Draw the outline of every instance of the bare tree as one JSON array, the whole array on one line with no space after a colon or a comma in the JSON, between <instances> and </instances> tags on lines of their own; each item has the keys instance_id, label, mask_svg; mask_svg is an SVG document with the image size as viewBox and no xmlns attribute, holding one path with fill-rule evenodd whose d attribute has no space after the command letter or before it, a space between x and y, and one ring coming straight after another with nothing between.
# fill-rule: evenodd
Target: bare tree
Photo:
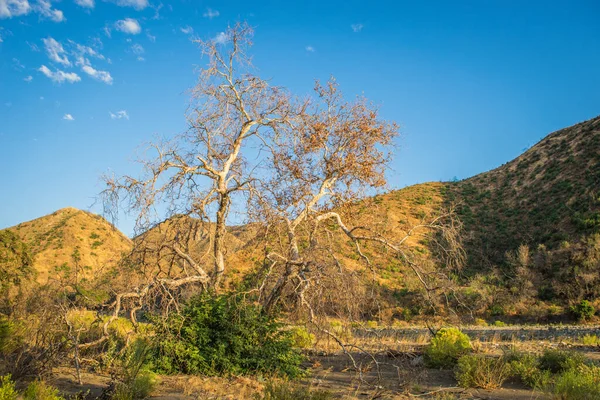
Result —
<instances>
[{"instance_id":1,"label":"bare tree","mask_svg":"<svg viewBox=\"0 0 600 400\"><path fill-rule=\"evenodd\" d=\"M361 96L352 102L344 101L336 82L333 78L324 85L317 82L315 89L317 98L302 115L302 124L290 129L276 129L269 143L270 157L268 178L253 186L256 203L256 215L270 225L272 233L265 256L270 277L278 277L274 283L262 285L263 301L266 310L271 310L282 297L285 287L290 286L296 300L312 312L312 307L304 296L312 281L339 285L353 277L344 267L339 254L344 242L339 235L346 239L366 266L374 270L372 259L364 249L369 243L378 247L378 251L401 259L414 273L428 294L439 289L439 280L449 281L445 273L434 269L425 271L408 250L406 243L411 236L427 235L432 244L439 246L446 265L459 267L464 256L457 236L460 229L451 211L442 211L427 221L423 221L392 240L384 236L382 231L372 224L358 225L352 206L370 190L381 188L386 184L385 173L392 155L394 140L398 133L397 124L380 119L377 108ZM348 281L343 289L340 285L334 292L339 298L358 291L357 285ZM279 268L280 273L271 273Z\"/></svg>"},{"instance_id":2,"label":"bare tree","mask_svg":"<svg viewBox=\"0 0 600 400\"><path fill-rule=\"evenodd\" d=\"M155 276L155 282L174 287L189 283L198 283L217 291L226 267L225 262L227 224L233 197L247 190L252 178L252 167L248 165L246 154L249 143L281 125L291 124L295 114L287 93L253 74L250 57L245 53L251 44L252 30L247 24L238 23L216 39L197 41L204 55L208 57L208 66L201 71L198 82L191 92L191 102L186 116L188 128L186 132L170 140L149 145L154 154L150 159L142 160L143 177L105 177L107 188L103 193L106 211L114 215L120 205L130 212L137 212L136 231L142 231L155 224L161 207L166 210L166 218L179 214L194 217L206 223L211 233L211 261L201 264L176 240L160 246L161 250L169 249L182 267L177 273L171 270L169 275Z\"/></svg>"}]
</instances>

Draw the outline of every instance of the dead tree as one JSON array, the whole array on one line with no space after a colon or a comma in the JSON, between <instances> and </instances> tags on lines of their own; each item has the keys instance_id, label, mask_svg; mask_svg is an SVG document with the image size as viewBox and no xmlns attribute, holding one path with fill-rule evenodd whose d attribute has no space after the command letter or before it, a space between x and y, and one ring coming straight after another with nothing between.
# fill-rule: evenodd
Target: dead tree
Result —
<instances>
[{"instance_id":1,"label":"dead tree","mask_svg":"<svg viewBox=\"0 0 600 400\"><path fill-rule=\"evenodd\" d=\"M191 101L186 115L188 130L170 140L152 144L148 147L153 153L149 158L142 160L143 176L105 177L107 187L103 194L105 210L114 216L122 206L126 211L137 214L136 231L145 231L159 220L157 210L166 209L165 219L176 215L190 216L204 222L211 233L211 259L201 264L175 240L169 244L171 253L187 266L180 276L156 276L151 286L164 285L177 286L190 282L198 282L210 289L217 291L226 267L225 262L227 226L232 200L246 190L252 179L252 168L245 155L249 145L279 126L292 124L296 113L286 92L253 74L250 58L246 52L251 44L252 30L248 25L237 23L217 39L197 41L204 55L208 57L208 66L201 71L197 84L191 91ZM144 285L138 292L146 290Z\"/></svg>"},{"instance_id":2,"label":"dead tree","mask_svg":"<svg viewBox=\"0 0 600 400\"><path fill-rule=\"evenodd\" d=\"M299 304L313 312L312 307L306 299L305 294L312 281L323 281L327 274L325 269L332 265L339 270L343 269L338 253L340 240L332 237L341 235L351 242L355 252L369 269L375 267L363 247L369 243L379 246L381 252L391 252L413 271L428 294L438 289L436 278L447 278L442 272L424 271L407 250L405 243L410 236L435 233L439 233L431 238L444 248L448 263L463 257L457 235L458 230L451 212L441 212L436 216L415 226L400 237L391 240L367 225L357 225L351 214L344 215L344 210L350 208L370 189L378 189L385 185L385 172L391 158L394 140L398 133L397 124L380 119L377 109L361 96L352 102L345 102L333 77L326 85L315 84L316 99L302 116L302 123L293 130L281 129L274 130L270 143L269 179L253 186L256 215L275 228L271 230L282 234L270 240L265 256L268 268L281 270L276 281L270 285L263 285L263 305L268 312L282 299L283 290L290 285Z\"/></svg>"}]
</instances>

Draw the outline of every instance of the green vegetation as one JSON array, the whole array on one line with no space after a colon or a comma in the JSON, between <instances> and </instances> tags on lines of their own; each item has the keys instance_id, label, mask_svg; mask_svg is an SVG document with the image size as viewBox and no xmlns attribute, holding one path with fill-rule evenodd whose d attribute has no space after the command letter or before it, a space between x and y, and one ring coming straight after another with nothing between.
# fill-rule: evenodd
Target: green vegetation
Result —
<instances>
[{"instance_id":1,"label":"green vegetation","mask_svg":"<svg viewBox=\"0 0 600 400\"><path fill-rule=\"evenodd\" d=\"M261 395L257 394L255 397L256 400L325 400L334 399L333 395L329 392L321 390L310 390L310 388L296 385L294 385L286 381L269 381L265 386L264 393Z\"/></svg>"},{"instance_id":2,"label":"green vegetation","mask_svg":"<svg viewBox=\"0 0 600 400\"><path fill-rule=\"evenodd\" d=\"M438 331L425 350L425 361L428 366L436 368L450 368L455 365L459 358L469 353L472 349L471 343L469 337L456 328L443 328Z\"/></svg>"},{"instance_id":3,"label":"green vegetation","mask_svg":"<svg viewBox=\"0 0 600 400\"><path fill-rule=\"evenodd\" d=\"M206 295L192 299L180 315L174 314L166 321L155 320L156 338L156 347L153 357L154 366L158 372L170 374L176 373L197 374L273 374L294 377L302 375L301 363L304 357L293 347L294 340L291 332L284 330L274 316L262 313L260 307L245 302L240 297L224 295L213 297Z\"/></svg>"},{"instance_id":4,"label":"green vegetation","mask_svg":"<svg viewBox=\"0 0 600 400\"><path fill-rule=\"evenodd\" d=\"M465 355L459 359L456 368L455 375L459 385L466 388L474 387L475 388L492 389L500 387L505 380L511 375L511 367L501 358L497 358L487 357L483 355Z\"/></svg>"},{"instance_id":5,"label":"green vegetation","mask_svg":"<svg viewBox=\"0 0 600 400\"><path fill-rule=\"evenodd\" d=\"M572 312L579 321L585 321L591 319L595 313L595 309L588 300L583 300L571 308Z\"/></svg>"},{"instance_id":6,"label":"green vegetation","mask_svg":"<svg viewBox=\"0 0 600 400\"><path fill-rule=\"evenodd\" d=\"M565 400L594 400L600 398L600 367L592 365L578 365L580 366L568 370L556 378L553 390L553 393L556 399Z\"/></svg>"}]
</instances>

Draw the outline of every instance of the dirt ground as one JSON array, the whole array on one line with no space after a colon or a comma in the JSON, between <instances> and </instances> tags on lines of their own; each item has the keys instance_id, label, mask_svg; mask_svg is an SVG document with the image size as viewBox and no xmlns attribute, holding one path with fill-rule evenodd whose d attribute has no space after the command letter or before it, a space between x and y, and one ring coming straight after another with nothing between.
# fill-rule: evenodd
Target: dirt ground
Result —
<instances>
[{"instance_id":1,"label":"dirt ground","mask_svg":"<svg viewBox=\"0 0 600 400\"><path fill-rule=\"evenodd\" d=\"M352 354L360 371L357 373L353 363L347 355L338 353L329 355L311 356L309 366L310 376L304 379L301 384L332 392L335 398L346 399L408 399L412 398L431 399L486 399L509 400L550 399L544 393L536 392L513 382L506 382L501 389L491 390L464 389L457 387L452 371L428 369L422 365L420 356L409 353L402 353L391 356L383 355L376 357L379 369L370 357L358 354ZM228 378L188 376L162 376L150 399L179 399L184 400L206 399L217 400L252 399L262 390L265 380L260 378L236 377ZM73 369L63 368L57 371L51 383L59 388L63 394L89 393L87 399L100 398L110 382L110 377L97 374L84 373L82 377L83 385L78 386Z\"/></svg>"}]
</instances>

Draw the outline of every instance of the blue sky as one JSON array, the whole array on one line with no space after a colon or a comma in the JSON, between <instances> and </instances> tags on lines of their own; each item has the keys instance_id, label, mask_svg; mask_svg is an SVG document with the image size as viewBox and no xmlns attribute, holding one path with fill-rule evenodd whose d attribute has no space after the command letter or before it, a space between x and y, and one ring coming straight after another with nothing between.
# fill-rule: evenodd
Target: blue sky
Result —
<instances>
[{"instance_id":1,"label":"blue sky","mask_svg":"<svg viewBox=\"0 0 600 400\"><path fill-rule=\"evenodd\" d=\"M388 179L392 188L428 181L468 177L511 160L548 133L600 114L600 5L599 1L492 1L259 1L61 0L0 0L0 166L2 186L0 192L0 229L70 206L100 212L99 206L90 207L102 187L98 177L109 170L119 174L135 172L135 149L157 135L171 135L183 131L187 89L194 84L197 68L204 63L191 37L214 38L230 24L243 19L255 27L253 54L259 75L302 95L309 93L315 80L335 75L347 98L362 93L381 107L382 115L401 124L401 139ZM131 221L121 219L120 228L131 234Z\"/></svg>"}]
</instances>

